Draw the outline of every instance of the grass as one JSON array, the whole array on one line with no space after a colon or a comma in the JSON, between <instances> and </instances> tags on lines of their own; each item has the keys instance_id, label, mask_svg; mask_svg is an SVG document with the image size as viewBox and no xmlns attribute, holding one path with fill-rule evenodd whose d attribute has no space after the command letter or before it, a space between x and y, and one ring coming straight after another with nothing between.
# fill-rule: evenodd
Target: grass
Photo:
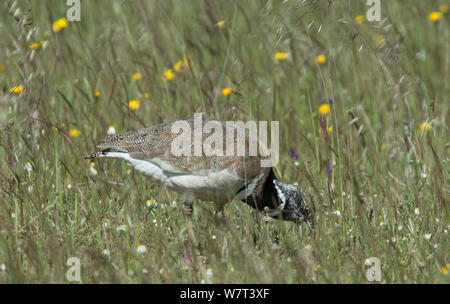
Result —
<instances>
[{"instance_id":1,"label":"grass","mask_svg":"<svg viewBox=\"0 0 450 304\"><path fill-rule=\"evenodd\" d=\"M66 15L65 1L6 1L2 3L0 27L3 32L0 50L0 126L0 283L66 283L67 259L74 256L81 260L81 283L367 283L365 259L375 256L381 260L381 283L449 283L448 266L449 195L448 132L449 14L444 14L439 22L430 22L427 14L440 9L441 1L382 1L381 21L356 24L354 18L367 12L364 1L104 1L82 1L81 22L72 22L57 34L51 30L53 22ZM154 184L119 161L100 161L95 163L96 176L81 156L93 152L95 143L107 136L108 126L113 125L118 133L167 121L189 117L196 111L221 120L280 120L280 161L276 169L282 181L301 184L313 194L316 202L316 234L304 227L300 238L298 228L290 222L269 221L237 200L225 206L230 226L226 230L216 217L214 204L197 202L194 217L198 255L189 240L178 195ZM181 68L171 80L163 80L163 74L185 56L190 56L189 64ZM329 104L331 110L326 116L318 113L320 104ZM130 100L140 101L140 107L132 111L127 105ZM289 53L286 61L273 59L277 52ZM297 162L288 155L291 148L301 156ZM45 41L39 50L30 50L30 44ZM145 201L155 199L159 206L150 209ZM22 93L10 93L10 87L23 86ZM315 60L321 53L327 57L322 65ZM420 123L431 123L431 129L420 130ZM233 89L229 96L221 95L224 87ZM140 72L143 78L133 82L132 75ZM139 244L146 247L145 253L138 253ZM222 29L215 24L226 21Z\"/></svg>"}]
</instances>

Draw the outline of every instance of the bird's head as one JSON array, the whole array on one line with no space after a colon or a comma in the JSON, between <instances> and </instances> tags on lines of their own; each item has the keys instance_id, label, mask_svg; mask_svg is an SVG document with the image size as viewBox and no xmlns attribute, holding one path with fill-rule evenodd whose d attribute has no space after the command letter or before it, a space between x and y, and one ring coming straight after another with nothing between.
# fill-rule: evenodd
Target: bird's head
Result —
<instances>
[{"instance_id":1,"label":"bird's head","mask_svg":"<svg viewBox=\"0 0 450 304\"><path fill-rule=\"evenodd\" d=\"M311 229L314 229L314 221L313 212L314 204L312 199L310 195L301 187L295 184L286 184L282 183L277 180L274 180L274 185L281 203L280 207L282 216L283 219L295 222L301 224L304 220Z\"/></svg>"}]
</instances>

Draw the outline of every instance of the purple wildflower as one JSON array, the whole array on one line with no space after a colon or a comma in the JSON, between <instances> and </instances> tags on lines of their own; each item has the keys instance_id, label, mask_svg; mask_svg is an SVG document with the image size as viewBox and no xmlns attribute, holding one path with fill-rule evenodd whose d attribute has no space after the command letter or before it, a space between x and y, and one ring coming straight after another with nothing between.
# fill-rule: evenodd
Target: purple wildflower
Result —
<instances>
[{"instance_id":1,"label":"purple wildflower","mask_svg":"<svg viewBox=\"0 0 450 304\"><path fill-rule=\"evenodd\" d=\"M291 158L292 158L296 160L298 160L300 157L298 153L293 149L290 149L289 153Z\"/></svg>"},{"instance_id":2,"label":"purple wildflower","mask_svg":"<svg viewBox=\"0 0 450 304\"><path fill-rule=\"evenodd\" d=\"M332 163L330 160L329 165L326 172L328 176L329 175L332 173L333 170L332 167Z\"/></svg>"}]
</instances>

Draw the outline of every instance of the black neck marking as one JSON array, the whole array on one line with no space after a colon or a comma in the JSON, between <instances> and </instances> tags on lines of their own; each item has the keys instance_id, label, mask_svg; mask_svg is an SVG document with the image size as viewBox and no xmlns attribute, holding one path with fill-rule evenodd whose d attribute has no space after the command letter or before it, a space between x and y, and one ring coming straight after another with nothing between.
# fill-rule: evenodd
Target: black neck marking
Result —
<instances>
[{"instance_id":1,"label":"black neck marking","mask_svg":"<svg viewBox=\"0 0 450 304\"><path fill-rule=\"evenodd\" d=\"M277 190L276 190L273 182L276 178L272 168L271 168L267 175L260 180L259 185L254 189L253 193L243 200L246 204L259 211L264 211L266 207L271 211L279 210L278 208L281 203L278 197Z\"/></svg>"}]
</instances>

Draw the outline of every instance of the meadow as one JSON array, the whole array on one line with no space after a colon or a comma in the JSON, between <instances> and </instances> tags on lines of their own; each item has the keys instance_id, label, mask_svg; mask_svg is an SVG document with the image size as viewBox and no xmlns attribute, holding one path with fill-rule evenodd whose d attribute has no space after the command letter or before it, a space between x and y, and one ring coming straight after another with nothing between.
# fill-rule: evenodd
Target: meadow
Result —
<instances>
[{"instance_id":1,"label":"meadow","mask_svg":"<svg viewBox=\"0 0 450 304\"><path fill-rule=\"evenodd\" d=\"M380 21L369 21L365 14L371 7L363 1L270 1L121 1L81 1L80 21L66 21L67 1L27 1L7 0L0 3L0 273L0 283L67 283L68 259L75 256L81 263L81 283L370 283L366 276L368 258L377 257L381 264L381 283L449 283L449 127L449 19L447 1L381 1ZM314 196L316 227L314 232L303 225L301 235L296 224L266 218L237 200L226 205L225 212L229 225L224 226L213 203L196 202L193 223L197 244L189 240L180 197L116 160L88 161L81 157L94 151L96 143L111 134L193 116L196 111L219 120L280 121L280 160L275 171L283 182L300 184Z\"/></svg>"}]
</instances>

